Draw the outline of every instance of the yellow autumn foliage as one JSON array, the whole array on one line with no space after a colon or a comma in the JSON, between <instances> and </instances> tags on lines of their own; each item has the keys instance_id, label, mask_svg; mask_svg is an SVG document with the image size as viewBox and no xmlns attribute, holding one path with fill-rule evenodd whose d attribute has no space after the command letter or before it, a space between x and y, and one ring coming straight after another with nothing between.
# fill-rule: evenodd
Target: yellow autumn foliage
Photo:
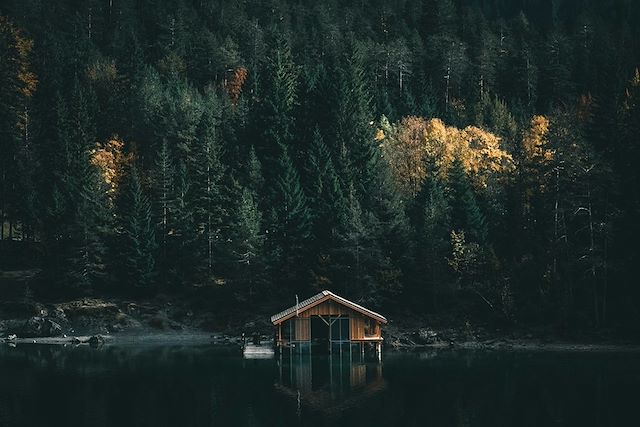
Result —
<instances>
[{"instance_id":1,"label":"yellow autumn foliage","mask_svg":"<svg viewBox=\"0 0 640 427\"><path fill-rule=\"evenodd\" d=\"M28 105L31 98L37 89L38 81L36 74L32 71L31 61L31 57L34 41L26 37L21 29L15 27L7 18L0 16L0 37L5 37L10 44L13 56L6 59L7 64L17 68L12 69L13 76L11 77L16 79L17 89L22 96L20 108L18 114L17 128L24 132L26 128L29 120L28 115Z\"/></svg>"},{"instance_id":2,"label":"yellow autumn foliage","mask_svg":"<svg viewBox=\"0 0 640 427\"><path fill-rule=\"evenodd\" d=\"M416 195L428 173L428 165L434 165L441 176L446 177L455 159L460 159L476 187L486 187L491 175L508 173L514 169L513 157L501 147L499 137L478 127L470 126L463 129L445 125L441 119L426 119L418 117L406 117L392 127L392 132L388 132L383 148L385 156L389 163L396 182L403 191L412 195Z\"/></svg>"},{"instance_id":3,"label":"yellow autumn foliage","mask_svg":"<svg viewBox=\"0 0 640 427\"><path fill-rule=\"evenodd\" d=\"M114 135L110 140L105 143L100 143L96 144L96 148L91 152L91 161L100 171L105 182L109 187L107 192L110 197L114 196L117 190L125 166L130 163L133 157L132 153L124 154L124 142Z\"/></svg>"},{"instance_id":4,"label":"yellow autumn foliage","mask_svg":"<svg viewBox=\"0 0 640 427\"><path fill-rule=\"evenodd\" d=\"M531 118L530 127L525 134L522 141L524 154L526 163L544 163L552 160L554 156L554 152L549 147L549 142L548 138L549 130L549 120L543 116L537 115Z\"/></svg>"}]
</instances>

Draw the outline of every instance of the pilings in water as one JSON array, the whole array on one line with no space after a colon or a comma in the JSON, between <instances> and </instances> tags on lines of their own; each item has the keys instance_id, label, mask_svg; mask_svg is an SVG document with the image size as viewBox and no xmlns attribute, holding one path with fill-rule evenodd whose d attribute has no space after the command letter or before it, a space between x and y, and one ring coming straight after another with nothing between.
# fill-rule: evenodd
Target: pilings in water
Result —
<instances>
[{"instance_id":1,"label":"pilings in water","mask_svg":"<svg viewBox=\"0 0 640 427\"><path fill-rule=\"evenodd\" d=\"M355 352L356 357L360 355L360 360L364 360L367 355L374 357L378 362L382 362L382 342L378 341L364 342L365 341L337 342L328 343L328 347L324 347L324 344L313 343L309 341L302 341L298 342L278 342L274 343L275 349L278 357L285 355L292 357L299 354L324 354L331 356L338 354L341 356L348 351L351 358Z\"/></svg>"}]
</instances>

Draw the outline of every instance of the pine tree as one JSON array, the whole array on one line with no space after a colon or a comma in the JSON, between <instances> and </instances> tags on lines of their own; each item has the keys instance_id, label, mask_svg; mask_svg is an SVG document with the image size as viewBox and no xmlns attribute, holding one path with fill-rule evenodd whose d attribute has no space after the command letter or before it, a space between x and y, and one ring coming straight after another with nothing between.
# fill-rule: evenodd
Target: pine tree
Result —
<instances>
[{"instance_id":1,"label":"pine tree","mask_svg":"<svg viewBox=\"0 0 640 427\"><path fill-rule=\"evenodd\" d=\"M72 242L68 245L71 249L68 259L70 263L72 281L78 286L91 286L98 278L104 274L104 256L106 249L104 238L101 234L101 230L108 224L108 212L106 206L106 186L97 168L92 164L90 153L95 145L95 130L91 113L80 83L76 81L72 94L69 123L69 137L71 141L71 159L68 179L71 184L69 197L73 211L70 224L72 228L71 236Z\"/></svg>"},{"instance_id":2,"label":"pine tree","mask_svg":"<svg viewBox=\"0 0 640 427\"><path fill-rule=\"evenodd\" d=\"M448 187L449 186L451 209L451 225L454 230L464 230L477 243L485 243L488 236L488 231L484 216L477 203L475 195L461 161L457 158L453 163L449 175Z\"/></svg>"},{"instance_id":3,"label":"pine tree","mask_svg":"<svg viewBox=\"0 0 640 427\"><path fill-rule=\"evenodd\" d=\"M214 256L221 237L221 226L229 214L225 208L228 204L222 187L225 168L221 160L221 146L218 135L219 131L216 115L217 99L211 99L208 107L203 114L198 131L198 139L194 144L191 155L193 159L191 167L193 171L192 186L190 190L195 226L198 231L198 240L199 252L206 256L200 261L208 276L212 276L214 268Z\"/></svg>"},{"instance_id":4,"label":"pine tree","mask_svg":"<svg viewBox=\"0 0 640 427\"><path fill-rule=\"evenodd\" d=\"M235 203L231 221L231 228L228 247L231 265L230 271L231 277L235 280L237 293L240 298L251 298L262 293L266 284L264 249L264 236L262 232L262 215L258 207L255 194L251 189L237 187L239 196Z\"/></svg>"},{"instance_id":5,"label":"pine tree","mask_svg":"<svg viewBox=\"0 0 640 427\"><path fill-rule=\"evenodd\" d=\"M256 153L254 146L251 146L249 152L247 160L245 164L245 186L253 192L257 196L263 193L264 180L262 172L262 165Z\"/></svg>"},{"instance_id":6,"label":"pine tree","mask_svg":"<svg viewBox=\"0 0 640 427\"><path fill-rule=\"evenodd\" d=\"M331 153L325 144L318 128L314 132L313 139L308 156L308 160L305 168L307 179L307 191L312 222L311 237L309 245L312 250L314 285L319 288L326 288L332 286L335 281L340 279L336 276L336 271L340 269L340 258L331 256L335 248L339 246L339 233L345 225L347 217L347 208L338 177L331 158Z\"/></svg>"},{"instance_id":7,"label":"pine tree","mask_svg":"<svg viewBox=\"0 0 640 427\"><path fill-rule=\"evenodd\" d=\"M409 237L409 228L402 201L397 190L394 186L388 165L382 161L382 153L374 136L369 90L364 70L362 46L351 40L346 51L351 55L343 60L339 84L336 128L338 145L337 160L339 174L344 192L349 191L356 198L370 229L371 253L378 253L380 265L388 266L376 270L380 274L396 275L402 265L409 263L412 247ZM395 292L396 279L388 279L388 290Z\"/></svg>"},{"instance_id":8,"label":"pine tree","mask_svg":"<svg viewBox=\"0 0 640 427\"><path fill-rule=\"evenodd\" d=\"M401 289L400 271L393 263L391 258L385 253L384 246L380 237L382 225L374 215L363 210L355 195L352 187L347 200L347 207L345 223L340 231L338 245L331 251L336 261L334 268L336 277L334 287L349 297L363 304L378 306L384 301L389 301L388 297L397 297Z\"/></svg>"},{"instance_id":9,"label":"pine tree","mask_svg":"<svg viewBox=\"0 0 640 427\"><path fill-rule=\"evenodd\" d=\"M106 244L105 240L111 217L107 200L107 187L98 170L92 163L90 153L94 146L94 136L91 116L80 82L76 80L68 103L59 98L58 127L58 134L56 139L57 149L49 151L44 150L39 153L43 160L54 161L52 174L48 177L51 181L49 194L44 194L41 199L45 207L43 240L47 251L45 266L46 274L50 281L59 287L87 291L104 277Z\"/></svg>"},{"instance_id":10,"label":"pine tree","mask_svg":"<svg viewBox=\"0 0 640 427\"><path fill-rule=\"evenodd\" d=\"M200 261L203 256L202 248L198 244L198 239L191 193L192 187L187 166L184 162L179 162L175 172L175 198L174 213L170 223L168 246L170 271L175 285L187 284L192 280L198 280L197 272L201 266Z\"/></svg>"},{"instance_id":11,"label":"pine tree","mask_svg":"<svg viewBox=\"0 0 640 427\"><path fill-rule=\"evenodd\" d=\"M276 264L283 281L290 286L302 286L304 281L306 258L306 241L310 235L311 229L311 217L308 209L306 197L297 172L285 148L283 149L279 158L278 173L275 186L270 199L273 200L269 217L268 242L273 260Z\"/></svg>"},{"instance_id":12,"label":"pine tree","mask_svg":"<svg viewBox=\"0 0 640 427\"><path fill-rule=\"evenodd\" d=\"M418 230L418 258L423 261L424 271L418 273L422 280L418 284L421 290L419 294L426 295L429 291L435 308L437 306L437 293L441 284L446 282L445 271L443 267L443 261L449 251L449 235L451 228L450 207L447 198L445 185L437 173L433 172L423 185L423 190L425 194L422 212L422 222ZM426 283L427 289L423 289Z\"/></svg>"},{"instance_id":13,"label":"pine tree","mask_svg":"<svg viewBox=\"0 0 640 427\"><path fill-rule=\"evenodd\" d=\"M257 148L260 155L269 165L277 166L278 160L278 155L283 146L288 148L293 154L297 156L297 148L292 147L294 127L294 108L297 99L296 95L299 72L294 62L289 42L281 35L276 36L269 66L269 79L259 110L258 124L261 143ZM272 177L267 173L267 181Z\"/></svg>"},{"instance_id":14,"label":"pine tree","mask_svg":"<svg viewBox=\"0 0 640 427\"><path fill-rule=\"evenodd\" d=\"M328 148L324 143L320 130L316 128L308 157L308 162L305 169L308 181L307 188L310 212L312 212L313 224L313 236L317 244L326 247L338 227L344 222L345 204L339 180Z\"/></svg>"},{"instance_id":15,"label":"pine tree","mask_svg":"<svg viewBox=\"0 0 640 427\"><path fill-rule=\"evenodd\" d=\"M151 172L152 196L152 209L159 249L159 270L164 273L169 266L170 241L172 232L171 227L175 210L175 195L174 178L175 170L171 153L166 139L163 139ZM166 274L160 274L161 277L166 278Z\"/></svg>"},{"instance_id":16,"label":"pine tree","mask_svg":"<svg viewBox=\"0 0 640 427\"><path fill-rule=\"evenodd\" d=\"M30 197L31 180L34 170L31 160L31 124L30 115L31 99L36 89L38 81L31 67L31 53L34 42L29 39L4 16L0 16L0 98L0 154L0 215L0 240L14 238L14 229L20 223L24 240L24 228L33 226L33 201ZM8 228L5 236L5 220Z\"/></svg>"},{"instance_id":17,"label":"pine tree","mask_svg":"<svg viewBox=\"0 0 640 427\"><path fill-rule=\"evenodd\" d=\"M337 147L335 147L340 177L345 188L353 183L358 194L366 194L367 190L374 184L379 159L374 144L374 130L370 123L373 118L371 105L372 101L365 75L364 64L364 52L355 40L350 40L343 59L339 73L337 106L335 119Z\"/></svg>"},{"instance_id":18,"label":"pine tree","mask_svg":"<svg viewBox=\"0 0 640 427\"><path fill-rule=\"evenodd\" d=\"M150 290L155 283L155 253L156 247L155 232L152 220L152 213L151 204L142 186L138 170L134 164L126 174L118 193L116 205L117 233L114 246L112 250L117 261L114 265L119 284L123 289L128 290L136 288Z\"/></svg>"}]
</instances>

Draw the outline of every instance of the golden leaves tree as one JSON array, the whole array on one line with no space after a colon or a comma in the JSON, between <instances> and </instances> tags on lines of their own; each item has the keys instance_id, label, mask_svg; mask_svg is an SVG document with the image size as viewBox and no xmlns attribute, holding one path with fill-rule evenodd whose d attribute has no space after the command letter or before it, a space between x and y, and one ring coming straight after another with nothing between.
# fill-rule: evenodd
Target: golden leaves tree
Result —
<instances>
[{"instance_id":1,"label":"golden leaves tree","mask_svg":"<svg viewBox=\"0 0 640 427\"><path fill-rule=\"evenodd\" d=\"M511 172L514 168L513 157L502 148L500 137L478 127L472 126L461 129L446 126L443 121L437 118L427 120L419 117L406 117L394 125L386 124L383 119L380 127L383 134L378 134L385 157L389 163L398 187L407 195L415 196L420 189L428 173L428 165L433 165L445 179L455 160L459 159L476 188L486 188L492 176Z\"/></svg>"},{"instance_id":2,"label":"golden leaves tree","mask_svg":"<svg viewBox=\"0 0 640 427\"><path fill-rule=\"evenodd\" d=\"M246 68L240 66L234 70L233 75L229 80L225 80L225 87L230 98L233 104L237 105L240 96L245 82L247 78L248 72Z\"/></svg>"},{"instance_id":3,"label":"golden leaves tree","mask_svg":"<svg viewBox=\"0 0 640 427\"><path fill-rule=\"evenodd\" d=\"M126 166L131 164L133 157L133 153L125 153L124 146L124 142L115 135L110 140L104 143L100 143L96 144L96 148L91 152L91 163L97 167L100 171L104 181L108 186L107 193L112 202L124 173Z\"/></svg>"},{"instance_id":4,"label":"golden leaves tree","mask_svg":"<svg viewBox=\"0 0 640 427\"><path fill-rule=\"evenodd\" d=\"M536 115L531 120L529 129L525 133L522 142L525 163L544 163L553 159L553 150L550 149L548 137L549 131L549 121L546 117L540 115Z\"/></svg>"}]
</instances>

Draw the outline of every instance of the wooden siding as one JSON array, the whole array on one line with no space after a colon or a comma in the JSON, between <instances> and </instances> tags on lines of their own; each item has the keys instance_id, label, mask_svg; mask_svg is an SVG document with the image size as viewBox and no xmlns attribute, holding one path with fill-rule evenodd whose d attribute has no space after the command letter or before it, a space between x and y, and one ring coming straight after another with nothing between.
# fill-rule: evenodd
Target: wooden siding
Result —
<instances>
[{"instance_id":1,"label":"wooden siding","mask_svg":"<svg viewBox=\"0 0 640 427\"><path fill-rule=\"evenodd\" d=\"M294 321L294 327L295 331L294 336L296 341L307 341L311 340L311 335L310 318L296 318L291 320Z\"/></svg>"},{"instance_id":2,"label":"wooden siding","mask_svg":"<svg viewBox=\"0 0 640 427\"><path fill-rule=\"evenodd\" d=\"M380 322L375 321L373 332L373 334L367 335L366 332L366 328L367 322L372 321L372 320L358 313L354 312L351 318L351 341L357 341L376 340L381 339L381 327Z\"/></svg>"},{"instance_id":3,"label":"wooden siding","mask_svg":"<svg viewBox=\"0 0 640 427\"><path fill-rule=\"evenodd\" d=\"M299 317L324 316L350 315L355 312L344 306L335 302L328 300L299 313Z\"/></svg>"},{"instance_id":4,"label":"wooden siding","mask_svg":"<svg viewBox=\"0 0 640 427\"><path fill-rule=\"evenodd\" d=\"M330 317L335 317L340 316L349 318L350 340L358 342L367 341L381 341L381 323L361 313L334 301L328 300L300 312L298 316L290 319L278 325L278 336L277 338L279 342L296 341L312 341L311 321L313 316L321 316L328 322ZM367 325L373 323L373 334L367 335ZM287 332L291 330L291 336L288 340L284 335L285 329Z\"/></svg>"},{"instance_id":5,"label":"wooden siding","mask_svg":"<svg viewBox=\"0 0 640 427\"><path fill-rule=\"evenodd\" d=\"M364 338L364 321L363 317L358 315L351 317L351 340L360 340Z\"/></svg>"}]
</instances>

